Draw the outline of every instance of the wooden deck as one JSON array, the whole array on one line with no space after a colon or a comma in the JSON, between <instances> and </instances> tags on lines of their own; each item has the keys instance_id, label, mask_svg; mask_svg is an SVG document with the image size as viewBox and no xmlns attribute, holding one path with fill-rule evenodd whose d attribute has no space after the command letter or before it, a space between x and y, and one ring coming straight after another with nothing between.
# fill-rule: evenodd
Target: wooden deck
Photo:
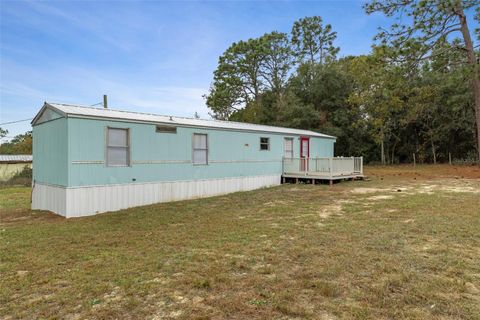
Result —
<instances>
[{"instance_id":1,"label":"wooden deck","mask_svg":"<svg viewBox=\"0 0 480 320\"><path fill-rule=\"evenodd\" d=\"M332 176L320 174L311 174L313 173L306 174L299 172L297 173L287 173L282 175L282 177L289 178L300 178L307 179L328 180L332 180L353 179L361 179L365 176L362 174L356 174L336 175Z\"/></svg>"},{"instance_id":2,"label":"wooden deck","mask_svg":"<svg viewBox=\"0 0 480 320\"><path fill-rule=\"evenodd\" d=\"M335 158L287 158L283 159L283 165L282 182L285 183L289 179L296 179L293 181L298 182L304 180L311 181L312 184L323 181L329 181L331 185L335 180L364 179L363 170L363 157L337 157Z\"/></svg>"}]
</instances>

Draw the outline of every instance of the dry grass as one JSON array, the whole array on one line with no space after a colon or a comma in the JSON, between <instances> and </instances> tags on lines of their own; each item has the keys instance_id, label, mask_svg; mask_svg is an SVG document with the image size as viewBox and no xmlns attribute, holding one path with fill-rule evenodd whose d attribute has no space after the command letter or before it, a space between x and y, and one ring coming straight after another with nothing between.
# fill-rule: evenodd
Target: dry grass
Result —
<instances>
[{"instance_id":1,"label":"dry grass","mask_svg":"<svg viewBox=\"0 0 480 320\"><path fill-rule=\"evenodd\" d=\"M29 190L25 188L0 189L0 318L133 319L239 319L260 318L295 319L480 319L480 177L472 167L366 168L373 181L340 183L331 188L323 185L290 185L206 199L154 205L84 218L67 220L44 212L33 212L28 209ZM457 173L449 178L452 169Z\"/></svg>"}]
</instances>

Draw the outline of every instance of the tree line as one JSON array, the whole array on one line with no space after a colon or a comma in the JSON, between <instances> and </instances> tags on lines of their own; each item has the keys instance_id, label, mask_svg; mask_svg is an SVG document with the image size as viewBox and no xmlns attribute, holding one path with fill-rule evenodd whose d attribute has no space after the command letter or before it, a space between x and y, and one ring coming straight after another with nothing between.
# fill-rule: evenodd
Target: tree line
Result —
<instances>
[{"instance_id":1,"label":"tree line","mask_svg":"<svg viewBox=\"0 0 480 320\"><path fill-rule=\"evenodd\" d=\"M395 163L410 162L414 153L419 162L447 161L450 155L455 159L480 159L480 104L479 51L472 38L465 12L470 9L476 11L475 20L480 21L479 1L446 0L412 1L380 0L364 4L365 13L382 12L393 20L389 29L382 29L374 40L371 51L368 55L337 57L340 49L334 45L337 35L332 25L324 23L320 16L305 17L294 22L290 33L274 31L259 37L233 43L220 57L206 101L213 117L219 119L316 130L337 137L335 155L363 155L368 162ZM475 29L476 40L480 40L480 31Z\"/></svg>"},{"instance_id":2,"label":"tree line","mask_svg":"<svg viewBox=\"0 0 480 320\"><path fill-rule=\"evenodd\" d=\"M28 131L28 132L14 136L9 142L0 143L0 154L32 154L32 131ZM8 130L0 128L0 140L8 135Z\"/></svg>"},{"instance_id":3,"label":"tree line","mask_svg":"<svg viewBox=\"0 0 480 320\"><path fill-rule=\"evenodd\" d=\"M337 136L335 155L363 156L367 162L394 163L411 162L414 153L418 162L448 161L449 157L476 161L480 160L480 54L475 41L480 41L480 29L474 29L472 38L466 11L473 11L476 23L480 21L479 0L374 0L364 5L366 14L381 12L392 19L392 25L381 30L375 37L370 54L338 58L339 48L334 45L337 35L332 25L324 23L320 16L306 17L294 22L289 33L274 31L257 38L235 42L220 56L211 87L205 99L213 117L219 119L309 129ZM31 153L32 138L30 131L0 145L0 154ZM0 139L8 132L0 127Z\"/></svg>"}]
</instances>

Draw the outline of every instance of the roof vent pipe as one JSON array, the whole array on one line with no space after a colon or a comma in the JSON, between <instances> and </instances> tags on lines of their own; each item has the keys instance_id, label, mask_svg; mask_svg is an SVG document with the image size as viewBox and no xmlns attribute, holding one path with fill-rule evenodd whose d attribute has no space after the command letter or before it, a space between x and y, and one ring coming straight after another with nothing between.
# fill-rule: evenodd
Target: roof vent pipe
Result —
<instances>
[{"instance_id":1,"label":"roof vent pipe","mask_svg":"<svg viewBox=\"0 0 480 320\"><path fill-rule=\"evenodd\" d=\"M103 105L106 110L108 107L107 99L107 95L103 95Z\"/></svg>"}]
</instances>

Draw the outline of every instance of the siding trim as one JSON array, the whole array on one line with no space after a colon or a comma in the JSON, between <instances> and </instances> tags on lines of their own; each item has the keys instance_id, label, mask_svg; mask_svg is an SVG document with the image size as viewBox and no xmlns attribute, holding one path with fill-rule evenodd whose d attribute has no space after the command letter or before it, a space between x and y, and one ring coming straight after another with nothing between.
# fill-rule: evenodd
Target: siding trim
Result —
<instances>
[{"instance_id":1,"label":"siding trim","mask_svg":"<svg viewBox=\"0 0 480 320\"><path fill-rule=\"evenodd\" d=\"M105 163L104 160L72 160L71 164L103 164Z\"/></svg>"},{"instance_id":2,"label":"siding trim","mask_svg":"<svg viewBox=\"0 0 480 320\"><path fill-rule=\"evenodd\" d=\"M249 160L211 160L210 163L256 163L273 162L282 162L282 160L273 159L271 160L256 160L253 159Z\"/></svg>"},{"instance_id":3,"label":"siding trim","mask_svg":"<svg viewBox=\"0 0 480 320\"><path fill-rule=\"evenodd\" d=\"M131 165L138 164L187 164L192 163L192 160L133 160ZM269 160L244 159L246 160L209 160L209 164L218 163L216 164L225 163L255 163L278 162L282 162L282 160L273 159ZM104 160L73 160L71 163L76 165L83 164L104 164Z\"/></svg>"},{"instance_id":4,"label":"siding trim","mask_svg":"<svg viewBox=\"0 0 480 320\"><path fill-rule=\"evenodd\" d=\"M135 160L131 162L133 163L131 164L185 164L192 163L192 161L190 160Z\"/></svg>"}]
</instances>

